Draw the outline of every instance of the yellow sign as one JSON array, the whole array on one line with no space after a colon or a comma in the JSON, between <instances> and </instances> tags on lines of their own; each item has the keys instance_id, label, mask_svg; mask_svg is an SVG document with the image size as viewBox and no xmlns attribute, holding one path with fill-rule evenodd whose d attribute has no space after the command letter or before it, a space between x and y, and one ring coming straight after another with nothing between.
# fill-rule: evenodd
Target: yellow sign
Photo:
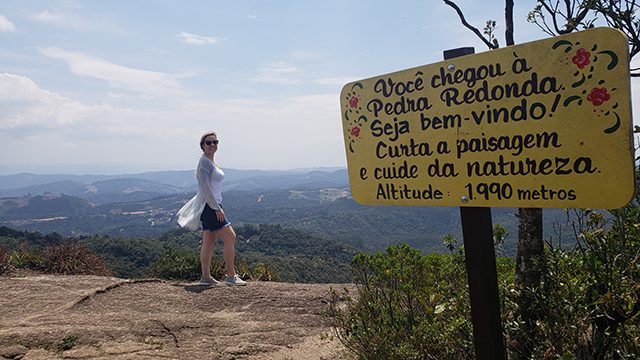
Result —
<instances>
[{"instance_id":1,"label":"yellow sign","mask_svg":"<svg viewBox=\"0 0 640 360\"><path fill-rule=\"evenodd\" d=\"M341 91L341 108L351 190L354 199L363 204L563 208L572 207L615 208L624 206L632 197L634 188L633 147L627 40L621 32L607 28L597 28L585 31L467 56L350 83Z\"/></svg>"}]
</instances>

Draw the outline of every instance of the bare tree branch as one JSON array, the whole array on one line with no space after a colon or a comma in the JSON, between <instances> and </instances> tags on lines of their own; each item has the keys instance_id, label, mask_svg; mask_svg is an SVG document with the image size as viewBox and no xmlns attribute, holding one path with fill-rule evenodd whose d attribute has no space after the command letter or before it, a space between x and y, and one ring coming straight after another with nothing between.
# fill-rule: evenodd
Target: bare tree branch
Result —
<instances>
[{"instance_id":1,"label":"bare tree branch","mask_svg":"<svg viewBox=\"0 0 640 360\"><path fill-rule=\"evenodd\" d=\"M562 13L557 11L558 6L558 2L556 0L556 3L555 8L551 8L545 1L538 1L541 5L548 13L552 15L552 19L555 31L553 35L562 33L562 30L558 28L558 24L556 16L553 15L555 14L559 14L563 16L564 17Z\"/></svg>"},{"instance_id":2,"label":"bare tree branch","mask_svg":"<svg viewBox=\"0 0 640 360\"><path fill-rule=\"evenodd\" d=\"M628 39L630 48L630 59L640 52L640 20L636 17L635 13L640 11L640 5L636 3L636 0L626 0L624 10L622 7L622 1L611 0L607 1L597 0L592 6L593 9L604 17L610 27L616 28L624 32Z\"/></svg>"},{"instance_id":3,"label":"bare tree branch","mask_svg":"<svg viewBox=\"0 0 640 360\"><path fill-rule=\"evenodd\" d=\"M564 4L566 12L565 21L565 29L566 33L570 33L574 31L577 25L577 23L573 21L574 7L576 1L581 1L579 0L564 0Z\"/></svg>"},{"instance_id":4,"label":"bare tree branch","mask_svg":"<svg viewBox=\"0 0 640 360\"><path fill-rule=\"evenodd\" d=\"M485 38L478 29L467 22L465 17L460 8L453 2L449 0L443 0L445 4L451 7L455 10L463 25L477 35L477 37L481 39L489 49L495 49L500 46L495 45Z\"/></svg>"},{"instance_id":5,"label":"bare tree branch","mask_svg":"<svg viewBox=\"0 0 640 360\"><path fill-rule=\"evenodd\" d=\"M528 15L527 21L533 23L541 29L545 33L550 36L554 36L556 35L553 31L548 25L545 18L544 14L541 9L542 9L542 5L537 5ZM540 21L537 21L539 17Z\"/></svg>"},{"instance_id":6,"label":"bare tree branch","mask_svg":"<svg viewBox=\"0 0 640 360\"><path fill-rule=\"evenodd\" d=\"M551 31L553 36L557 35L567 34L574 31L581 25L587 26L584 22L586 18L590 13L593 0L563 0L564 12L560 10L560 2L557 0L552 4L545 0L539 0L540 8L545 10L551 17L555 31ZM541 15L541 20L546 25L546 19ZM558 22L562 19L563 25ZM577 12L577 15L573 15Z\"/></svg>"}]
</instances>

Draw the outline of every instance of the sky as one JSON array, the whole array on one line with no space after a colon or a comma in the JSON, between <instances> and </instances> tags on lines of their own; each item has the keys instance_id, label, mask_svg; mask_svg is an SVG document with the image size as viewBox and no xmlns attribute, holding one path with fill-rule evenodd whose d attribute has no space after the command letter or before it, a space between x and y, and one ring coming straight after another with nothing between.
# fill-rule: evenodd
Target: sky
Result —
<instances>
[{"instance_id":1,"label":"sky","mask_svg":"<svg viewBox=\"0 0 640 360\"><path fill-rule=\"evenodd\" d=\"M193 169L201 152L198 143L200 135L213 129L221 140L216 160L223 168L278 170L324 167L347 167L339 101L340 88L349 82L441 61L443 50L474 45L477 54L488 50L473 33L462 27L454 10L437 0L267 0L189 1L167 0L106 1L96 0L0 0L0 175L20 173L120 174L152 171ZM503 0L469 1L457 1L470 23L482 28L488 19L497 20L499 45L504 46ZM515 2L515 41L521 43L549 37L534 25L526 22L527 14L535 5L535 0ZM640 93L640 78L632 79L632 92ZM640 111L638 100L633 100L634 114ZM633 123L640 124L637 114Z\"/></svg>"}]
</instances>

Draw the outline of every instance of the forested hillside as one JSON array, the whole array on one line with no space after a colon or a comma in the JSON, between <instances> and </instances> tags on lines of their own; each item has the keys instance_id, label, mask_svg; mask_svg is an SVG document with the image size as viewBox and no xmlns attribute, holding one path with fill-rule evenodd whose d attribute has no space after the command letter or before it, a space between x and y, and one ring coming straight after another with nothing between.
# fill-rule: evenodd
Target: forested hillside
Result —
<instances>
[{"instance_id":1,"label":"forested hillside","mask_svg":"<svg viewBox=\"0 0 640 360\"><path fill-rule=\"evenodd\" d=\"M381 250L392 244L406 243L425 252L442 252L447 250L441 240L449 234L461 240L459 209L454 207L421 207L367 206L359 205L350 198L348 189L325 188L306 190L241 191L229 191L224 193L226 212L234 225L249 224L272 224L299 230L321 237L348 244L364 251L374 251ZM65 236L156 237L177 228L175 213L193 194L159 196L145 201L117 202L96 206L85 200L64 195L55 195L0 199L0 225L24 231L38 231L44 234L55 232ZM514 254L517 231L517 221L514 208L493 208L492 212L493 222L504 226L511 234L505 242L506 254ZM546 238L553 234L553 224L559 220L563 221L564 215L562 210L550 209L544 211Z\"/></svg>"},{"instance_id":2,"label":"forested hillside","mask_svg":"<svg viewBox=\"0 0 640 360\"><path fill-rule=\"evenodd\" d=\"M333 282L349 282L349 263L357 252L355 248L293 229L286 229L278 225L247 225L235 227L238 235L237 250L238 263L246 266L245 271L251 272L256 266L268 266L279 280L287 282L322 283ZM126 278L138 278L152 275L149 269L165 256L177 249L192 255L197 266L197 254L199 250L200 234L195 232L188 232L178 229L166 233L158 237L132 237L86 236L66 238L54 233L44 235L40 233L20 231L5 227L0 227L0 246L16 254L23 254L23 261L32 261L37 265L39 255L48 248L65 243L78 244L86 247L105 260L110 269L116 276ZM220 260L222 245L219 241L216 247L216 256ZM193 280L197 279L199 272L193 272Z\"/></svg>"}]
</instances>

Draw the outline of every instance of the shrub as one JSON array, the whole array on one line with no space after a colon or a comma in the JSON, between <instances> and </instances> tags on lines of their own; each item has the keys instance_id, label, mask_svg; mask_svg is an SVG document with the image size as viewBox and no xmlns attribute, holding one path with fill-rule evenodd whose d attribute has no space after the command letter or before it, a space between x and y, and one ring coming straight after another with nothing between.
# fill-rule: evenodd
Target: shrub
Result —
<instances>
[{"instance_id":1,"label":"shrub","mask_svg":"<svg viewBox=\"0 0 640 360\"><path fill-rule=\"evenodd\" d=\"M10 270L10 255L8 251L5 247L1 246L0 247L0 275L2 275L7 274Z\"/></svg>"},{"instance_id":2,"label":"shrub","mask_svg":"<svg viewBox=\"0 0 640 360\"><path fill-rule=\"evenodd\" d=\"M235 264L235 269L236 273L241 279L246 280L251 279L252 275L250 271L248 263L246 261L237 259L236 257Z\"/></svg>"},{"instance_id":3,"label":"shrub","mask_svg":"<svg viewBox=\"0 0 640 360\"><path fill-rule=\"evenodd\" d=\"M10 265L18 269L25 269L39 271L44 271L45 267L45 262L43 257L40 251L35 250L31 249L25 249L21 250L15 251L10 255Z\"/></svg>"},{"instance_id":4,"label":"shrub","mask_svg":"<svg viewBox=\"0 0 640 360\"><path fill-rule=\"evenodd\" d=\"M58 345L58 351L61 352L69 350L73 348L76 344L78 338L74 335L66 335Z\"/></svg>"},{"instance_id":5,"label":"shrub","mask_svg":"<svg viewBox=\"0 0 640 360\"><path fill-rule=\"evenodd\" d=\"M73 275L87 275L112 276L113 274L103 259L83 245L79 244L65 243L58 245L50 246L45 249L42 255L43 261L43 270L46 272Z\"/></svg>"},{"instance_id":6,"label":"shrub","mask_svg":"<svg viewBox=\"0 0 640 360\"><path fill-rule=\"evenodd\" d=\"M150 266L148 271L150 276L166 279L175 280L191 280L200 276L201 270L199 257L194 251L181 248L171 248L157 261ZM219 269L215 272L216 268L221 268L221 263L214 257L212 264L212 275L219 278L220 274Z\"/></svg>"},{"instance_id":7,"label":"shrub","mask_svg":"<svg viewBox=\"0 0 640 360\"><path fill-rule=\"evenodd\" d=\"M612 211L611 226L602 214L589 210L576 211L579 218L570 225L576 226L577 240L575 251L565 251L548 243L546 254L548 270L543 276L541 288L531 292L536 303L540 317L538 323L539 338L536 349L538 356L549 355L583 359L632 359L640 353L639 337L640 333L640 270L638 263L640 256L640 213L637 205L632 204L624 208ZM550 307L559 311L547 311Z\"/></svg>"},{"instance_id":8,"label":"shrub","mask_svg":"<svg viewBox=\"0 0 640 360\"><path fill-rule=\"evenodd\" d=\"M275 269L271 265L263 263L259 263L254 266L253 275L254 279L258 281L279 281L280 279L279 275Z\"/></svg>"},{"instance_id":9,"label":"shrub","mask_svg":"<svg viewBox=\"0 0 640 360\"><path fill-rule=\"evenodd\" d=\"M348 350L366 359L471 359L474 353L467 282L462 256L435 254L422 256L419 251L406 245L388 247L387 252L372 255L358 254L351 262L357 288L357 296L352 298L346 289L342 294L334 293L329 309L336 335Z\"/></svg>"}]
</instances>

